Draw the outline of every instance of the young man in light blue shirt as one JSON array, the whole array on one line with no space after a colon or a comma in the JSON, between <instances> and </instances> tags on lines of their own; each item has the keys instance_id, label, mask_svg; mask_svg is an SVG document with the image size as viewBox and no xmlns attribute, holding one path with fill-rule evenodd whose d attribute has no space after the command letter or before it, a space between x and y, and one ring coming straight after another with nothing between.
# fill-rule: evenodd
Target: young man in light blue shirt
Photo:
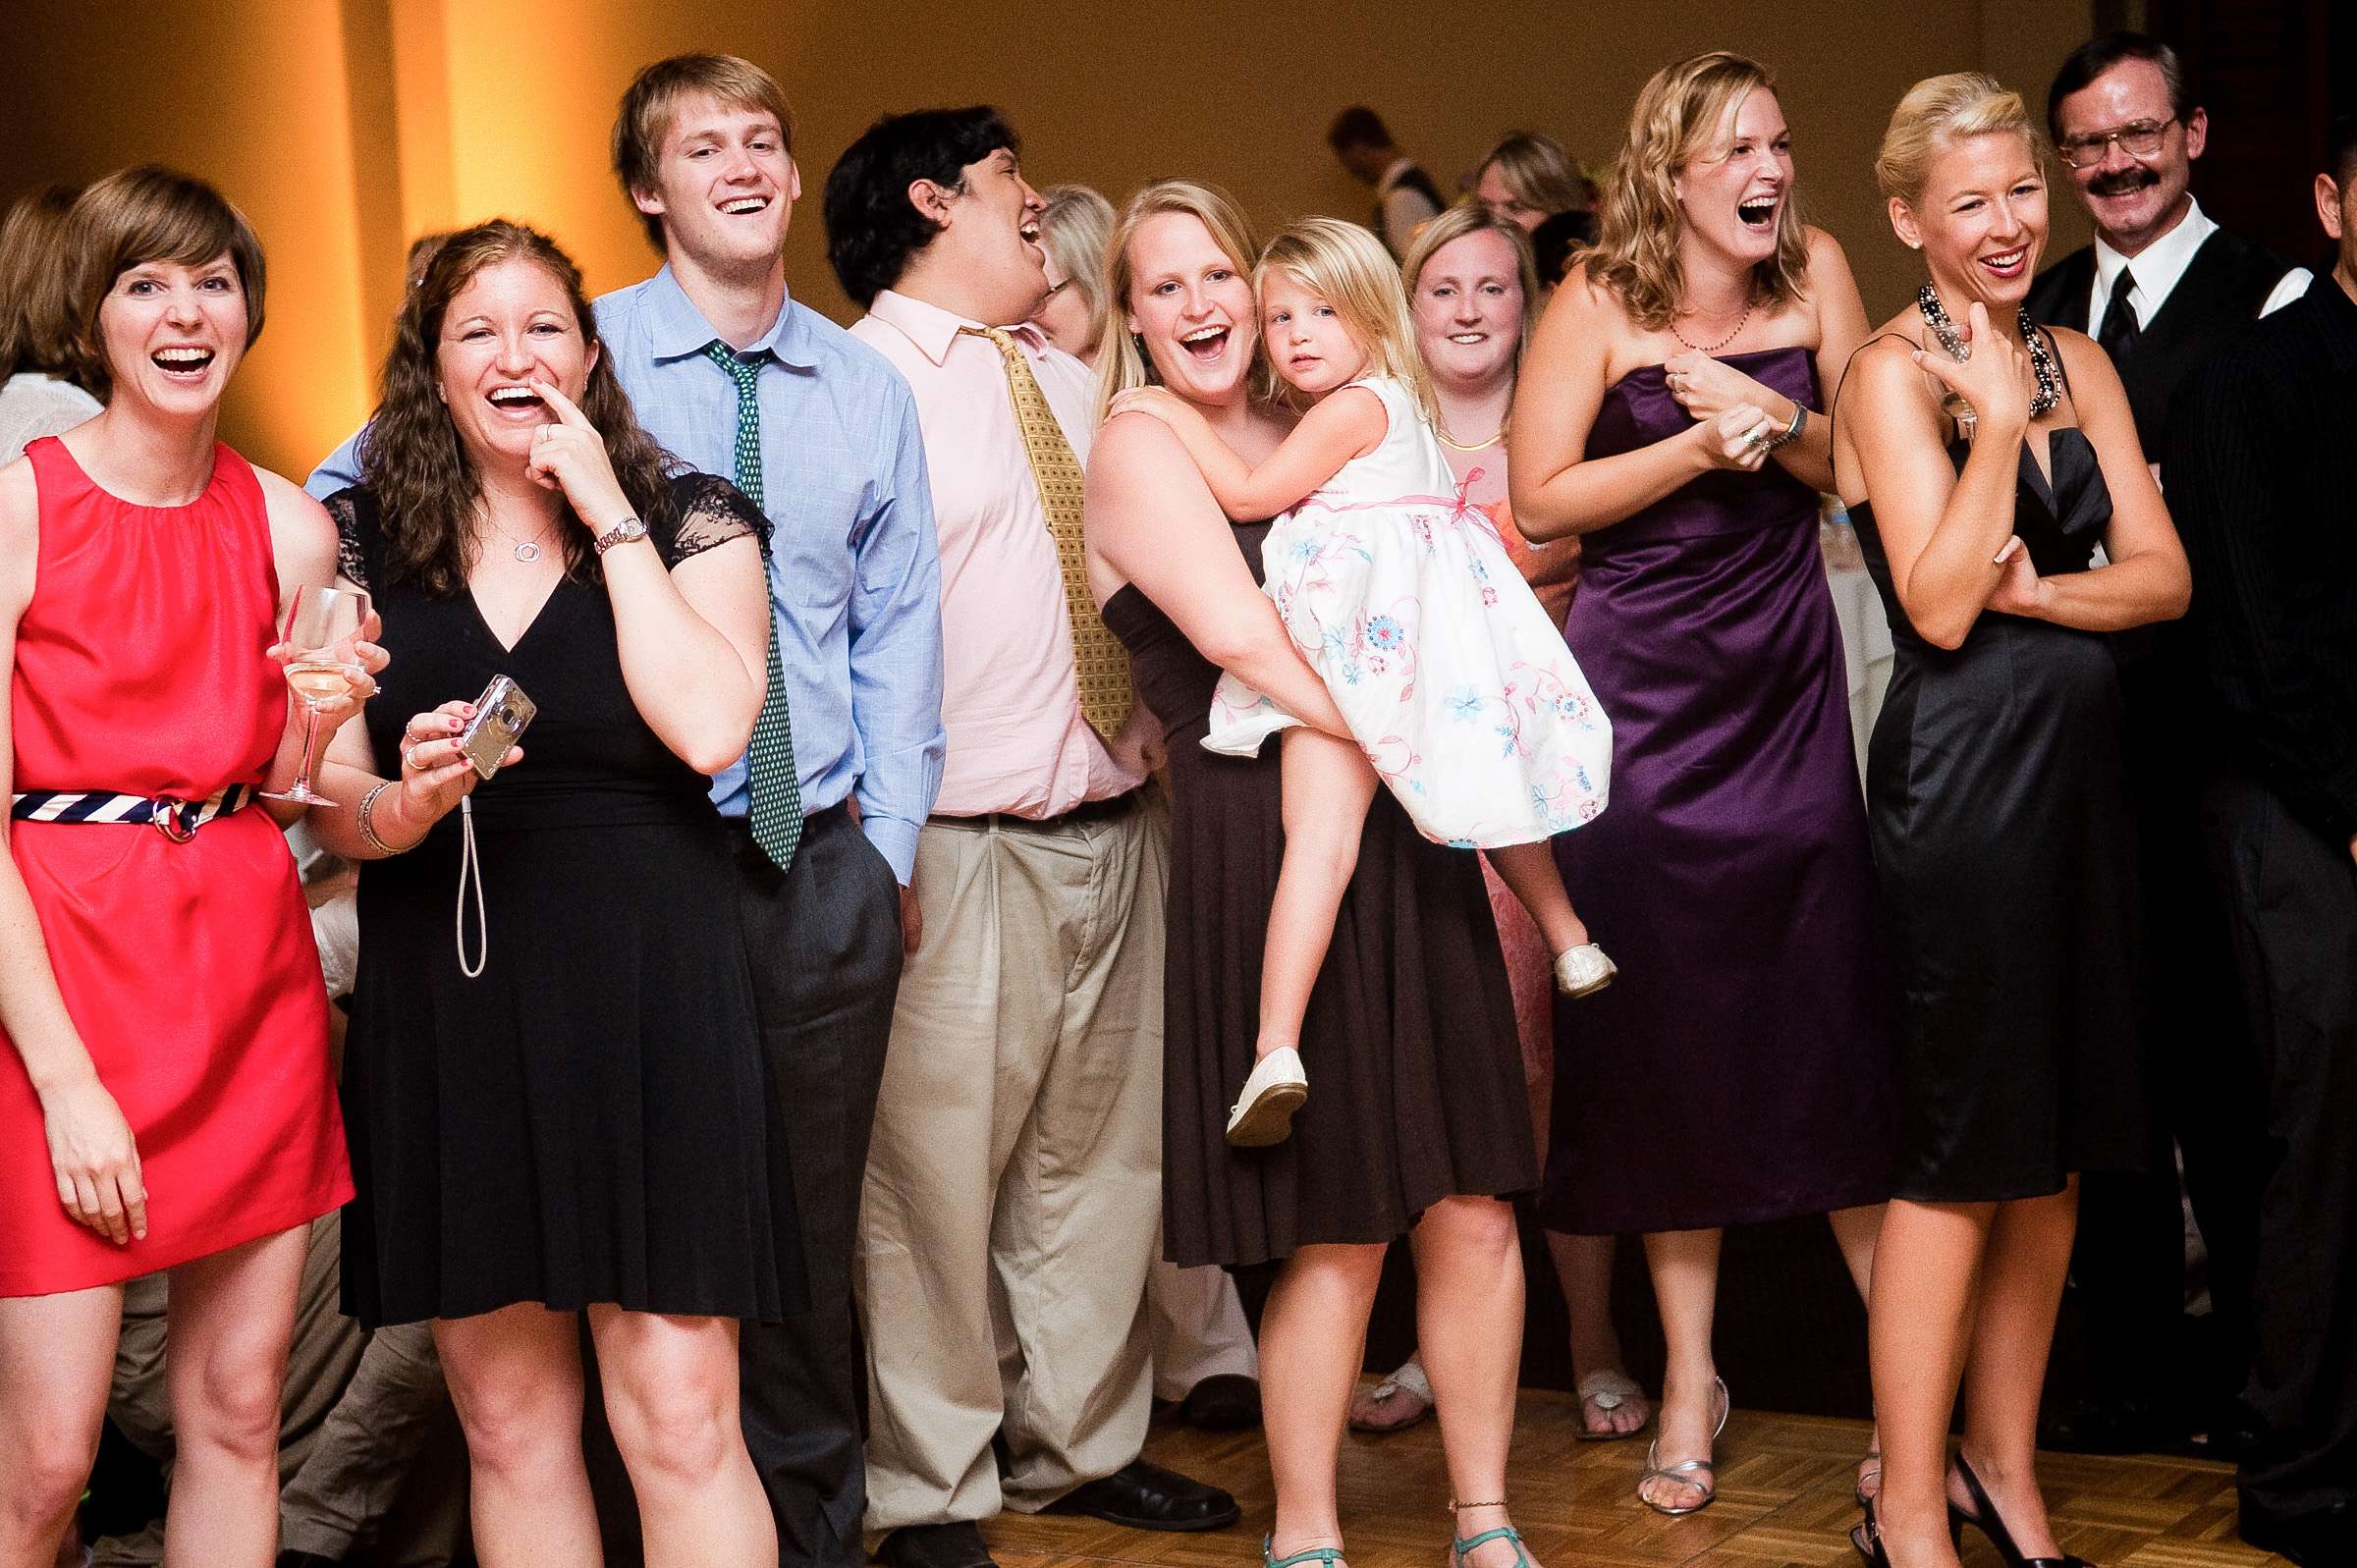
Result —
<instances>
[{"instance_id":1,"label":"young man in light blue shirt","mask_svg":"<svg viewBox=\"0 0 2357 1568\"><path fill-rule=\"evenodd\" d=\"M666 263L653 277L596 301L603 348L649 434L691 466L730 477L761 503L774 523L769 571L801 830L784 869L758 784L741 761L715 779L714 799L742 830L739 855L741 916L775 1088L786 1115L809 1310L779 1326L745 1323L740 1333L742 1424L776 1515L787 1568L851 1568L860 1563L864 1483L858 1406L864 1376L850 1284L850 1258L870 1129L904 953L920 940L909 883L918 836L942 780L940 573L929 486L914 403L903 378L882 357L787 294L781 250L799 185L784 97L769 75L741 58L695 55L664 60L642 71L623 98L612 144L616 171ZM757 728L749 760L762 768L765 730Z\"/></svg>"}]
</instances>

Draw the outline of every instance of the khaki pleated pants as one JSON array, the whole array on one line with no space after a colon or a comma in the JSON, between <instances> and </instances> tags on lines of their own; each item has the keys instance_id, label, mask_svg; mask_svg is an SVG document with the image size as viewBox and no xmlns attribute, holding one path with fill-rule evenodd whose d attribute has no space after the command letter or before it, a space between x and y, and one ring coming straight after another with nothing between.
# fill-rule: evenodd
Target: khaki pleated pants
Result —
<instances>
[{"instance_id":1,"label":"khaki pleated pants","mask_svg":"<svg viewBox=\"0 0 2357 1568\"><path fill-rule=\"evenodd\" d=\"M1099 821L1037 827L998 819L937 820L921 830L914 882L924 921L921 946L904 970L873 1131L860 1218L857 1284L867 1329L871 1396L867 1526L871 1532L1038 1509L1080 1483L1110 1474L1139 1455L1149 1415L1150 1374L1143 1301L1160 1231L1164 918L1169 835L1163 810L1149 801ZM1011 1467L1003 1487L991 1442L1003 1431ZM999 1295L1011 1351L1002 1367L993 1295Z\"/></svg>"}]
</instances>

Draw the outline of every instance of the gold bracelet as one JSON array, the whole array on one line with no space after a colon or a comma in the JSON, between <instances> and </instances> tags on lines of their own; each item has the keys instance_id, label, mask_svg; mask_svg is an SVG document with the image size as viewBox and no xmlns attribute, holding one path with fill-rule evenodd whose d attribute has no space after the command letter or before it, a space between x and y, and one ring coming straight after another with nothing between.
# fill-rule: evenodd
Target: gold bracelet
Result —
<instances>
[{"instance_id":1,"label":"gold bracelet","mask_svg":"<svg viewBox=\"0 0 2357 1568\"><path fill-rule=\"evenodd\" d=\"M364 796L356 816L356 826L364 841L381 856L388 857L407 851L393 847L381 838L373 829L372 812L378 798L385 790L394 786L394 781L384 781L372 787Z\"/></svg>"}]
</instances>

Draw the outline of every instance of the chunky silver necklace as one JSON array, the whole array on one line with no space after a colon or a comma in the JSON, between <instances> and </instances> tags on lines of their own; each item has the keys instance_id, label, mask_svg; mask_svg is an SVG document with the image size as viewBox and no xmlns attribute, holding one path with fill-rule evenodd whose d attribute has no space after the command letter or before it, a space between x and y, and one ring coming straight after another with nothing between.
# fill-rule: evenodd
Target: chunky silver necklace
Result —
<instances>
[{"instance_id":1,"label":"chunky silver necklace","mask_svg":"<svg viewBox=\"0 0 2357 1568\"><path fill-rule=\"evenodd\" d=\"M2060 395L2058 375L2044 336L2027 321L2026 312L2018 312L2016 325L2030 358L2036 385L2028 409L2033 417L2043 415L2057 405ZM1926 282L1918 291L1917 307L1944 351L1959 363L1969 359L1970 345L1964 341L1944 309L1934 286Z\"/></svg>"}]
</instances>

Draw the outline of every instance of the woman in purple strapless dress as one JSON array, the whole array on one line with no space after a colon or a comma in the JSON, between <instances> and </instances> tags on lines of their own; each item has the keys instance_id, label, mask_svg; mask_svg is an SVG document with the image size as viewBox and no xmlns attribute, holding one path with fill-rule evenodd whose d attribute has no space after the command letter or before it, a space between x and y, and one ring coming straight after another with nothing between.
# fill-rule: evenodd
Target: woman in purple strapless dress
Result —
<instances>
[{"instance_id":1,"label":"woman in purple strapless dress","mask_svg":"<svg viewBox=\"0 0 2357 1568\"><path fill-rule=\"evenodd\" d=\"M1864 335L1865 315L1838 245L1794 214L1785 123L1766 73L1740 57L1712 53L1663 70L1642 91L1608 188L1601 240L1559 290L1533 343L1517 405L1508 468L1516 522L1532 540L1579 536L1582 579L1565 635L1616 728L1612 807L1557 851L1575 900L1622 971L1610 991L1559 1008L1561 1052L1542 1215L1549 1228L1578 1234L1644 1232L1669 1351L1658 1442L1639 1494L1661 1512L1687 1513L1711 1501L1713 1442L1729 1399L1710 1353L1721 1226L1827 1212L1862 1290L1892 1162L1889 975L1877 958L1872 873L1838 631L1817 542L1817 493L1832 482L1823 392Z\"/></svg>"}]
</instances>

